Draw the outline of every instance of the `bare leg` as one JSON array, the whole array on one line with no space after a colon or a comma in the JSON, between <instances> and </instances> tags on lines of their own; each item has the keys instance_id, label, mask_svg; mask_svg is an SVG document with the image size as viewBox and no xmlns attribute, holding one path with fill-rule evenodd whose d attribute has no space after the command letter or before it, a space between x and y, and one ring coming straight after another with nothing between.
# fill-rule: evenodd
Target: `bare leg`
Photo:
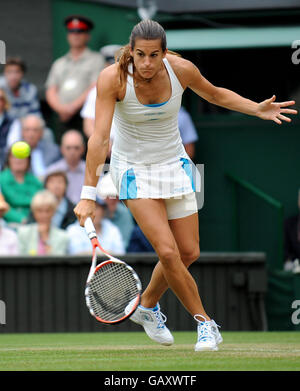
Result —
<instances>
[{"instance_id":1,"label":"bare leg","mask_svg":"<svg viewBox=\"0 0 300 391\"><path fill-rule=\"evenodd\" d=\"M127 200L127 204L138 224L152 245L159 257L160 261L154 270L150 283L146 289L148 297L155 292L155 297L160 297L166 288L166 283L173 291L191 315L201 314L208 320L210 319L204 309L201 301L196 283L181 259L179 249L168 221L165 206L163 200L141 199L135 200Z\"/></svg>"},{"instance_id":2,"label":"bare leg","mask_svg":"<svg viewBox=\"0 0 300 391\"><path fill-rule=\"evenodd\" d=\"M200 254L199 245L198 215L197 213L196 213L187 217L178 219L170 220L169 224L179 250L181 259L187 269L192 263L198 259ZM153 271L153 273L149 284L143 293L141 302L144 307L149 308L154 307L161 297L169 287L163 273L162 263L158 262Z\"/></svg>"}]
</instances>

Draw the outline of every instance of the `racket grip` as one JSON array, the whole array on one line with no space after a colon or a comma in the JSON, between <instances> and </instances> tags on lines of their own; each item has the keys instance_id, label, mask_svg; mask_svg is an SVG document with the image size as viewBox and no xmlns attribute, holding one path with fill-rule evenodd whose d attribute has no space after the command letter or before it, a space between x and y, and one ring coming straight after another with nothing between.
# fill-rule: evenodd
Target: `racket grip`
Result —
<instances>
[{"instance_id":1,"label":"racket grip","mask_svg":"<svg viewBox=\"0 0 300 391\"><path fill-rule=\"evenodd\" d=\"M86 232L90 240L91 239L97 237L96 231L91 218L89 217L85 220L84 227Z\"/></svg>"}]
</instances>

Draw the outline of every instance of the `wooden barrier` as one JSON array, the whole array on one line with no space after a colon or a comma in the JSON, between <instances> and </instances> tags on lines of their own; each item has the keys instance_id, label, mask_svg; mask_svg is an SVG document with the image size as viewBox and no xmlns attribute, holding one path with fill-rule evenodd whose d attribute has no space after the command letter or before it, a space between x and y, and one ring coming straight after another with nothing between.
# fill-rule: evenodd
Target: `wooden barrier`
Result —
<instances>
[{"instance_id":1,"label":"wooden barrier","mask_svg":"<svg viewBox=\"0 0 300 391\"><path fill-rule=\"evenodd\" d=\"M84 292L85 284L90 264L90 257L76 256L78 257L14 257L0 258L0 299L5 303L6 317L6 323L0 325L0 332L64 332L119 331L142 330L139 326L130 321L125 321L119 325L109 326L101 324L91 317L85 304ZM264 297L267 285L267 280L265 266L265 255L261 253L202 253L198 261L189 268L196 281L206 312L211 316L222 326L222 330L267 330L264 303ZM195 330L195 322L172 292L169 289L160 301L162 312L168 316L167 325L172 330ZM123 257L126 262L132 265L139 274L143 287L146 287L157 259L156 254L129 254Z\"/></svg>"}]
</instances>

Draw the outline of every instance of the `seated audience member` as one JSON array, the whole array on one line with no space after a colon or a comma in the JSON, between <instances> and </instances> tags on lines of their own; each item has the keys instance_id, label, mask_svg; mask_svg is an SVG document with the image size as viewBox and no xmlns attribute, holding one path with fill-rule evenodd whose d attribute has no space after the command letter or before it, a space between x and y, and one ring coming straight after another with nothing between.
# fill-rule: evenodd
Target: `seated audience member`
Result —
<instances>
[{"instance_id":1,"label":"seated audience member","mask_svg":"<svg viewBox=\"0 0 300 391\"><path fill-rule=\"evenodd\" d=\"M2 218L3 214L9 209L9 206L5 201L2 195L0 193L0 256L7 255L17 255L19 254L18 247L18 239L16 234L14 230L7 228L5 222Z\"/></svg>"},{"instance_id":2,"label":"seated audience member","mask_svg":"<svg viewBox=\"0 0 300 391\"><path fill-rule=\"evenodd\" d=\"M178 114L178 125L182 141L186 151L190 158L193 159L195 156L195 144L198 139L198 135L190 114L187 111L182 105L181 107Z\"/></svg>"},{"instance_id":3,"label":"seated audience member","mask_svg":"<svg viewBox=\"0 0 300 391\"><path fill-rule=\"evenodd\" d=\"M7 59L4 69L3 75L0 79L0 88L4 89L11 105L9 110L9 114L12 119L15 119L23 117L29 114L41 115L39 101L36 86L26 81L24 77L26 70L26 66L23 60L16 57L12 57Z\"/></svg>"},{"instance_id":4,"label":"seated audience member","mask_svg":"<svg viewBox=\"0 0 300 391\"><path fill-rule=\"evenodd\" d=\"M6 154L8 147L7 148L8 142L8 136L13 120L9 117L8 112L10 105L5 92L4 90L0 88L0 171L3 167L4 163Z\"/></svg>"},{"instance_id":5,"label":"seated audience member","mask_svg":"<svg viewBox=\"0 0 300 391\"><path fill-rule=\"evenodd\" d=\"M76 217L73 210L74 210L75 206L66 196L66 191L68 184L68 180L65 172L60 171L49 172L45 179L44 186L55 195L58 201L58 205L55 213L52 219L52 224L57 227L64 229L68 226L76 221Z\"/></svg>"},{"instance_id":6,"label":"seated audience member","mask_svg":"<svg viewBox=\"0 0 300 391\"><path fill-rule=\"evenodd\" d=\"M112 181L110 173L106 173L99 181L97 187L97 193L100 198L104 199L107 206L106 211L106 217L119 228L123 238L125 248L127 247L130 238L135 224L132 215L130 211L119 199L117 195L117 191Z\"/></svg>"},{"instance_id":7,"label":"seated audience member","mask_svg":"<svg viewBox=\"0 0 300 391\"><path fill-rule=\"evenodd\" d=\"M18 237L17 236L16 232L12 229L7 227L2 219L0 217L0 256L4 256L19 255Z\"/></svg>"},{"instance_id":8,"label":"seated audience member","mask_svg":"<svg viewBox=\"0 0 300 391\"><path fill-rule=\"evenodd\" d=\"M99 241L104 250L105 250L113 255L120 255L125 253L125 249L121 234L117 226L104 217L106 205L104 201L97 197L96 204L96 212L94 222L95 227ZM92 248L90 240L86 234L85 229L79 225L78 221L68 227L67 230L69 237L69 254L73 255L84 254L92 254Z\"/></svg>"},{"instance_id":9,"label":"seated audience member","mask_svg":"<svg viewBox=\"0 0 300 391\"><path fill-rule=\"evenodd\" d=\"M82 135L79 131L75 130L68 130L63 136L61 142L61 154L64 157L48 167L47 172L62 171L66 173L68 180L68 185L66 195L67 197L72 203L77 204L79 201L82 188L84 182L85 170L85 161L81 158L84 154L85 150L85 145L84 140Z\"/></svg>"},{"instance_id":10,"label":"seated audience member","mask_svg":"<svg viewBox=\"0 0 300 391\"><path fill-rule=\"evenodd\" d=\"M135 225L128 245L127 250L128 253L139 252L155 252L152 246L145 236L144 234L138 225Z\"/></svg>"},{"instance_id":11,"label":"seated audience member","mask_svg":"<svg viewBox=\"0 0 300 391\"><path fill-rule=\"evenodd\" d=\"M26 141L30 145L31 149L31 169L34 175L43 180L46 173L46 169L53 163L55 162L61 157L59 148L57 144L51 142L47 142L42 139L44 131L45 124L43 119L35 115L28 115L21 120L22 128L22 140Z\"/></svg>"},{"instance_id":12,"label":"seated audience member","mask_svg":"<svg viewBox=\"0 0 300 391\"><path fill-rule=\"evenodd\" d=\"M294 271L295 267L298 269L298 265L300 260L300 189L298 195L298 206L299 212L296 214L286 219L284 223L284 256L285 258L284 269Z\"/></svg>"},{"instance_id":13,"label":"seated audience member","mask_svg":"<svg viewBox=\"0 0 300 391\"><path fill-rule=\"evenodd\" d=\"M63 230L53 226L52 223L52 219L57 207L57 198L48 190L43 190L37 193L36 193L31 202L31 208L35 221L35 223L24 225L18 228L19 249L21 255L63 255L67 254L68 242L68 234Z\"/></svg>"},{"instance_id":14,"label":"seated audience member","mask_svg":"<svg viewBox=\"0 0 300 391\"><path fill-rule=\"evenodd\" d=\"M29 215L30 209L30 205L32 198L35 194L37 192L43 188L42 184L30 171L30 157L23 159L19 159L12 155L11 149L9 149L6 166L2 172L0 172L0 185L2 194L9 206L9 210L4 215L5 220L10 223L25 223Z\"/></svg>"},{"instance_id":15,"label":"seated audience member","mask_svg":"<svg viewBox=\"0 0 300 391\"><path fill-rule=\"evenodd\" d=\"M68 182L67 178L65 173L61 171L56 171L52 172L49 172L45 179L44 184L45 188L53 193L57 199L58 203L55 213L52 219L52 225L58 228L64 229L68 226L76 221L76 217L73 210L74 210L75 206L66 196L66 190ZM32 213L31 213L27 223L35 222Z\"/></svg>"},{"instance_id":16,"label":"seated audience member","mask_svg":"<svg viewBox=\"0 0 300 391\"><path fill-rule=\"evenodd\" d=\"M64 24L67 31L67 39L70 50L63 56L57 59L52 65L46 81L46 98L49 105L57 114L61 123L66 125L66 129L74 127L81 129L82 123L79 113L89 91L96 83L99 73L104 67L104 59L100 53L93 51L88 48L88 43L90 39L90 32L94 26L93 22L84 16L76 15L71 15L65 19Z\"/></svg>"},{"instance_id":17,"label":"seated audience member","mask_svg":"<svg viewBox=\"0 0 300 391\"><path fill-rule=\"evenodd\" d=\"M14 143L18 141L22 140L22 127L21 120L23 119L17 119L15 120L14 120L10 127L10 129L7 138L7 145L10 146ZM47 143L55 143L55 137L53 132L52 129L48 128L49 127L44 127L43 135L41 140L45 141Z\"/></svg>"}]
</instances>

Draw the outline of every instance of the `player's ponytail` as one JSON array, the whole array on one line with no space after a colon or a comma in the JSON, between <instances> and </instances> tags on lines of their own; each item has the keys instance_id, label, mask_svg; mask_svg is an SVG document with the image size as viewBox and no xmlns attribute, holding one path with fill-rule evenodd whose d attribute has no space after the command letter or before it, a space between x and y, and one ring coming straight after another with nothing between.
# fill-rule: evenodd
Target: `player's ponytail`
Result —
<instances>
[{"instance_id":1,"label":"player's ponytail","mask_svg":"<svg viewBox=\"0 0 300 391\"><path fill-rule=\"evenodd\" d=\"M144 20L134 26L130 36L129 44L122 48L118 57L119 69L119 73L120 81L121 85L126 82L128 73L128 64L133 63L133 59L130 53L130 49L133 50L135 46L136 39L154 40L159 39L161 40L161 48L164 53L167 47L166 36L165 31L162 26L158 23L152 20ZM173 54L178 55L178 54L174 52L168 51L169 54Z\"/></svg>"},{"instance_id":2,"label":"player's ponytail","mask_svg":"<svg viewBox=\"0 0 300 391\"><path fill-rule=\"evenodd\" d=\"M128 67L130 63L133 63L133 59L130 53L130 46L128 43L127 45L121 48L118 54L118 60L117 58L119 69L119 80L121 85L125 85L123 84L126 83L128 73Z\"/></svg>"}]
</instances>

